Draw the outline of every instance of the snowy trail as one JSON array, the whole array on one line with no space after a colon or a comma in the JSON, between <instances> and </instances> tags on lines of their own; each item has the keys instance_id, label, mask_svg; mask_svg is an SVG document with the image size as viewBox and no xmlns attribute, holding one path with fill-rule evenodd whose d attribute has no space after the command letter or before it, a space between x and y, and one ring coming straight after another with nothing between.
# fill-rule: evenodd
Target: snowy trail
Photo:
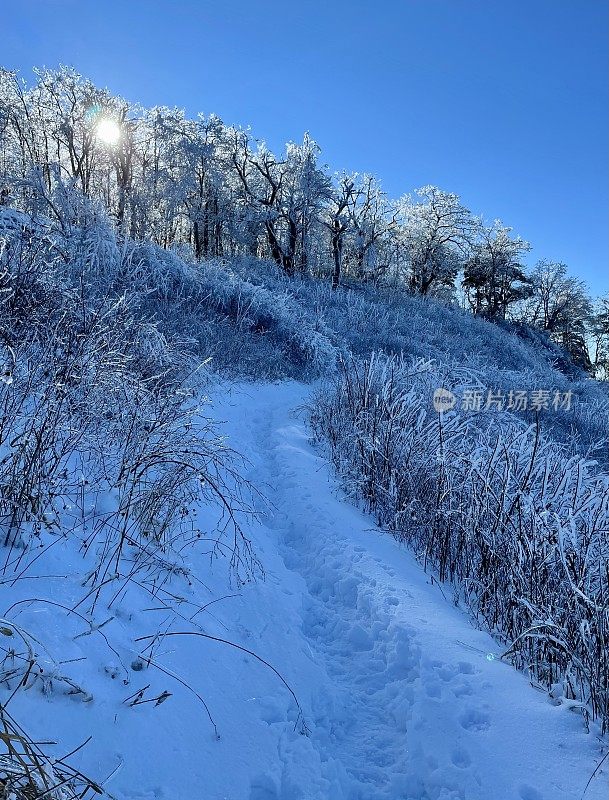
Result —
<instances>
[{"instance_id":1,"label":"snowy trail","mask_svg":"<svg viewBox=\"0 0 609 800\"><path fill-rule=\"evenodd\" d=\"M271 500L258 522L244 517L244 525L265 568L266 577L237 591L229 589L227 560L211 556L217 532L217 508L193 509L195 527L205 535L184 552L184 570L165 574L154 597L135 582L126 582L122 605L97 604L90 626L61 607L83 610L83 575L87 569L77 537L55 538L32 559L25 580L0 582L0 607L36 639L48 677L46 691L37 686L17 693L10 708L37 741L56 741L59 756L93 739L76 753L74 767L104 783L115 800L579 800L602 752L595 734L586 734L580 718L531 687L525 677L491 656L499 649L489 636L473 628L465 615L450 603L450 588L432 585L411 554L343 499L328 462L311 446L301 407L311 389L295 383L224 385L213 391L213 415L222 422L230 444L247 458L246 476ZM154 649L155 666L133 668L143 637L185 629L234 643L261 657L280 673L298 697L310 735L302 735L297 705L275 673L243 650L195 636L160 637ZM585 800L608 800L607 764L586 791ZM65 673L89 694L86 702L68 693L57 675ZM128 701L141 689L150 702L134 706ZM101 635L89 635L97 623L114 647L111 653ZM220 732L217 738L200 698L204 698ZM13 689L0 685L0 702L6 702ZM106 604L116 593L115 585L104 587ZM171 694L161 706L153 701L164 691Z\"/></svg>"},{"instance_id":2,"label":"snowy trail","mask_svg":"<svg viewBox=\"0 0 609 800\"><path fill-rule=\"evenodd\" d=\"M371 529L371 522L342 500L325 462L309 445L307 429L294 412L304 398L302 386L252 387L234 398L234 424L252 436L250 456L271 487L270 494L277 511L266 525L272 527L286 567L304 578L301 634L328 680L314 699L311 741L319 753L321 764L338 762L349 777L346 797L374 800L403 798L407 800L574 800L581 797L598 751L593 738L582 731L581 721L534 690L523 676L492 657L499 649L489 636L472 628L465 615L446 601L437 587L431 586L410 554L389 537ZM285 796L270 783L251 792L250 800L268 800ZM606 797L606 773L587 790L587 799ZM314 789L290 797L338 797L338 794L316 794Z\"/></svg>"}]
</instances>

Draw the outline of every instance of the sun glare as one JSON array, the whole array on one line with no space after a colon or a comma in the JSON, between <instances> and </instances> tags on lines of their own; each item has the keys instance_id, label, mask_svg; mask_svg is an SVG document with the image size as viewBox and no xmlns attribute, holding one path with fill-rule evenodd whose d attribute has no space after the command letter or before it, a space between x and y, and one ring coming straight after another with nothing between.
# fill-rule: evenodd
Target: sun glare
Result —
<instances>
[{"instance_id":1,"label":"sun glare","mask_svg":"<svg viewBox=\"0 0 609 800\"><path fill-rule=\"evenodd\" d=\"M103 118L96 124L96 135L100 140L109 145L115 145L118 141L120 137L120 128L117 122L108 118Z\"/></svg>"}]
</instances>

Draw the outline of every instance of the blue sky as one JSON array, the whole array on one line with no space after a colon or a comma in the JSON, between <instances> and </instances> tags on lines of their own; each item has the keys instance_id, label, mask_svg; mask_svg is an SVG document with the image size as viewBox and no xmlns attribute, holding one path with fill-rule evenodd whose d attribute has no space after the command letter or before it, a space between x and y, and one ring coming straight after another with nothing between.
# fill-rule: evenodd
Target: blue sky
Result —
<instances>
[{"instance_id":1,"label":"blue sky","mask_svg":"<svg viewBox=\"0 0 609 800\"><path fill-rule=\"evenodd\" d=\"M3 6L1 64L30 78L32 66L72 65L97 83L142 104L180 106L192 114L216 112L226 122L250 126L275 149L308 130L322 148L323 159L333 169L349 169L378 174L388 194L398 196L428 182L459 194L467 206L491 220L498 217L535 246L528 261L544 257L563 261L598 294L607 291L609 254L608 217L608 5L606 0L492 0L267 0L21 0Z\"/></svg>"}]
</instances>

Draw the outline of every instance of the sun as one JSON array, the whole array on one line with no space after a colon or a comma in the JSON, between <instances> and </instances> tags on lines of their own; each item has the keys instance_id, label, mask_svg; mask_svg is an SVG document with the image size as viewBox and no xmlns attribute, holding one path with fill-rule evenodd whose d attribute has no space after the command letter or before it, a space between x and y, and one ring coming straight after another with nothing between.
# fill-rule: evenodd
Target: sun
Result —
<instances>
[{"instance_id":1,"label":"sun","mask_svg":"<svg viewBox=\"0 0 609 800\"><path fill-rule=\"evenodd\" d=\"M95 130L98 138L107 145L115 145L120 138L121 133L119 125L115 120L108 118L102 118L97 122Z\"/></svg>"}]
</instances>

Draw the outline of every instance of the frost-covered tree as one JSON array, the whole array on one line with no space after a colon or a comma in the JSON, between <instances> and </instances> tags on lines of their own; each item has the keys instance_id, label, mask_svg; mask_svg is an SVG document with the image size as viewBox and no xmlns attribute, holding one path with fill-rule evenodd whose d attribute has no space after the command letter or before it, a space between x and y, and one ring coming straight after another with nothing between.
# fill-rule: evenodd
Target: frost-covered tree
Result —
<instances>
[{"instance_id":1,"label":"frost-covered tree","mask_svg":"<svg viewBox=\"0 0 609 800\"><path fill-rule=\"evenodd\" d=\"M590 328L590 332L592 343L592 363L595 377L604 380L609 380L609 293L602 298L598 298L594 305L592 318Z\"/></svg>"},{"instance_id":2,"label":"frost-covered tree","mask_svg":"<svg viewBox=\"0 0 609 800\"><path fill-rule=\"evenodd\" d=\"M530 275L531 287L531 296L523 306L519 316L524 322L533 325L548 333L551 339L564 348L568 352L575 363L589 371L591 367L587 344L588 331L592 316L592 306L585 283L569 275L566 264L550 261L539 261Z\"/></svg>"},{"instance_id":3,"label":"frost-covered tree","mask_svg":"<svg viewBox=\"0 0 609 800\"><path fill-rule=\"evenodd\" d=\"M251 150L249 138L244 131L234 131L231 156L233 166L241 186L242 201L254 217L255 226L260 225L266 234L266 241L272 258L289 275L306 269L309 240L321 205L330 192L330 181L317 163L319 149L316 143L306 134L301 144L288 143L283 160L278 160L264 143L259 143L255 152Z\"/></svg>"},{"instance_id":4,"label":"frost-covered tree","mask_svg":"<svg viewBox=\"0 0 609 800\"><path fill-rule=\"evenodd\" d=\"M286 148L286 178L284 182L282 217L284 224L287 228L290 247L290 254L294 261L294 270L302 272L308 272L308 259L314 233L319 224L319 219L322 209L331 193L331 181L318 163L320 148L310 136L306 133L301 144L289 143Z\"/></svg>"},{"instance_id":5,"label":"frost-covered tree","mask_svg":"<svg viewBox=\"0 0 609 800\"><path fill-rule=\"evenodd\" d=\"M348 216L350 229L348 261L351 270L358 279L366 280L377 278L388 270L388 264L383 262L383 245L387 237L396 225L397 214L392 203L388 199L379 182L374 176L354 174L353 179L353 188L349 195L349 201L346 208Z\"/></svg>"},{"instance_id":6,"label":"frost-covered tree","mask_svg":"<svg viewBox=\"0 0 609 800\"><path fill-rule=\"evenodd\" d=\"M337 179L337 184L330 193L325 215L323 221L330 234L333 270L332 271L332 288L337 289L340 283L343 267L343 256L345 237L350 227L350 216L349 211L355 192L355 181L353 176L343 175Z\"/></svg>"},{"instance_id":7,"label":"frost-covered tree","mask_svg":"<svg viewBox=\"0 0 609 800\"><path fill-rule=\"evenodd\" d=\"M223 237L225 221L230 216L229 207L229 195L230 185L225 178L225 128L219 118L213 115L206 119L201 114L195 122L189 121L184 123L179 145L181 152L181 170L180 193L186 217L190 225L190 238L197 259L223 255Z\"/></svg>"},{"instance_id":8,"label":"frost-covered tree","mask_svg":"<svg viewBox=\"0 0 609 800\"><path fill-rule=\"evenodd\" d=\"M390 266L387 256L387 242L396 224L396 213L393 205L388 199L374 176L353 173L337 176L331 192L326 195L326 202L322 218L329 235L332 260L332 287L337 288L343 271L360 280L375 280L386 274Z\"/></svg>"},{"instance_id":9,"label":"frost-covered tree","mask_svg":"<svg viewBox=\"0 0 609 800\"><path fill-rule=\"evenodd\" d=\"M472 244L470 254L464 265L463 285L471 308L474 313L483 315L490 319L505 319L510 305L527 297L531 291L530 284L520 260L522 255L530 250L530 245L519 237L511 236L511 228L505 226L497 219L490 227L480 227L478 239Z\"/></svg>"},{"instance_id":10,"label":"frost-covered tree","mask_svg":"<svg viewBox=\"0 0 609 800\"><path fill-rule=\"evenodd\" d=\"M2 116L8 123L6 130L16 161L13 165L23 177L28 171L28 165L34 164L42 169L49 190L52 183L52 165L58 165L62 179L71 180L85 195L100 192L104 174L108 166L107 156L95 132L96 120L101 113L113 113L118 100L111 97L107 91L99 89L71 68L62 67L57 70L35 70L37 82L29 91L14 74L3 70L1 76L0 105Z\"/></svg>"},{"instance_id":11,"label":"frost-covered tree","mask_svg":"<svg viewBox=\"0 0 609 800\"><path fill-rule=\"evenodd\" d=\"M402 222L401 233L408 254L407 277L409 288L414 292L425 295L432 294L440 287L452 286L463 261L467 256L476 230L476 221L457 195L445 192L433 186L425 186L416 191L417 200L407 196L400 201L399 209Z\"/></svg>"}]
</instances>

